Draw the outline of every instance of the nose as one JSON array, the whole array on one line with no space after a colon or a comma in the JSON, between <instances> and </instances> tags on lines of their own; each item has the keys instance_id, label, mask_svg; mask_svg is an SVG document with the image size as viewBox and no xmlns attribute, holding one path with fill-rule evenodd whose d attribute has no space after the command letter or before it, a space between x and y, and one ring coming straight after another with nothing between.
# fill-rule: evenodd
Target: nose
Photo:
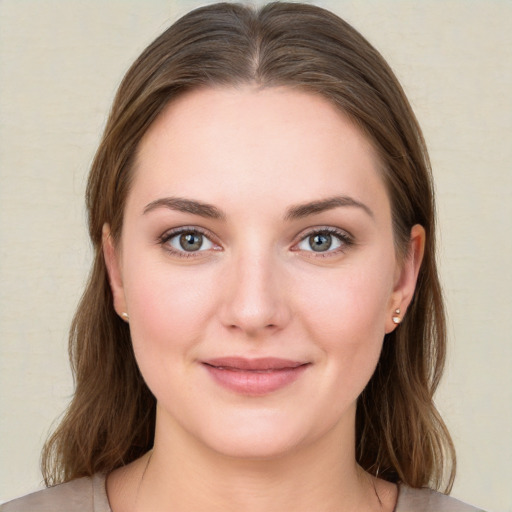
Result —
<instances>
[{"instance_id":1,"label":"nose","mask_svg":"<svg viewBox=\"0 0 512 512\"><path fill-rule=\"evenodd\" d=\"M289 322L291 316L285 280L279 264L270 254L251 254L240 256L230 263L224 282L222 283L224 300L219 312L223 325L233 331L238 331L252 338L256 338L265 334L280 330Z\"/></svg>"}]
</instances>

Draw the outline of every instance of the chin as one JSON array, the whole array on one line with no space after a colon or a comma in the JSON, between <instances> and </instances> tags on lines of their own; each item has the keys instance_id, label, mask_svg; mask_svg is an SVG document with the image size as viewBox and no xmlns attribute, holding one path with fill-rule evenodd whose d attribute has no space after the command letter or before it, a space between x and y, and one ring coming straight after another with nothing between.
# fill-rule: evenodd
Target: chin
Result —
<instances>
[{"instance_id":1,"label":"chin","mask_svg":"<svg viewBox=\"0 0 512 512\"><path fill-rule=\"evenodd\" d=\"M267 410L241 410L221 416L211 417L209 421L204 422L205 428L193 433L197 440L215 452L227 457L250 460L268 460L281 458L314 443L334 427L329 420L334 418L327 418L322 422L314 421L315 415L310 412L306 414L294 414L283 406L283 410L276 410L271 408Z\"/></svg>"},{"instance_id":2,"label":"chin","mask_svg":"<svg viewBox=\"0 0 512 512\"><path fill-rule=\"evenodd\" d=\"M301 440L282 431L278 432L275 431L271 432L258 432L250 435L230 432L228 436L219 435L209 439L203 439L213 451L226 457L244 460L271 460L281 458L293 452L301 444Z\"/></svg>"}]
</instances>

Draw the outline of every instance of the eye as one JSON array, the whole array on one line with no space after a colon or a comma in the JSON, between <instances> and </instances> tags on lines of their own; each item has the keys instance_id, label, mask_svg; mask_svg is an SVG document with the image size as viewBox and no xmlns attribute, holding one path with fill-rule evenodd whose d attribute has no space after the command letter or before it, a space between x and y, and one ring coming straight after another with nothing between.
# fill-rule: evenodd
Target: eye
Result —
<instances>
[{"instance_id":1,"label":"eye","mask_svg":"<svg viewBox=\"0 0 512 512\"><path fill-rule=\"evenodd\" d=\"M171 252L179 254L183 256L192 255L192 253L201 252L209 250L216 249L217 247L206 235L197 229L185 228L187 229L175 230L164 234L160 241L165 248Z\"/></svg>"},{"instance_id":2,"label":"eye","mask_svg":"<svg viewBox=\"0 0 512 512\"><path fill-rule=\"evenodd\" d=\"M298 250L310 252L323 253L335 253L341 251L346 247L352 244L352 239L348 234L340 230L330 228L311 232L300 241L296 246Z\"/></svg>"}]
</instances>

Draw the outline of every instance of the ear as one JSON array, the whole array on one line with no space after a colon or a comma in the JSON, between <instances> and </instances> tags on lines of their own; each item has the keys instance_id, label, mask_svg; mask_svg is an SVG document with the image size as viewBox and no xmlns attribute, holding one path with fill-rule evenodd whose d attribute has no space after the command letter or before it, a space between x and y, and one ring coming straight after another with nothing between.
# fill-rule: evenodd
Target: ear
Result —
<instances>
[{"instance_id":1,"label":"ear","mask_svg":"<svg viewBox=\"0 0 512 512\"><path fill-rule=\"evenodd\" d=\"M386 321L386 333L392 332L397 327L397 323L393 321L393 317L403 318L409 305L412 300L416 285L418 275L423 258L424 252L426 235L424 229L421 225L417 224L412 227L408 247L407 253L402 261L398 263L393 292L390 298L389 309ZM394 312L399 309L399 314Z\"/></svg>"},{"instance_id":2,"label":"ear","mask_svg":"<svg viewBox=\"0 0 512 512\"><path fill-rule=\"evenodd\" d=\"M127 312L122 276L120 268L120 257L119 252L115 246L112 238L109 224L104 224L102 231L102 244L103 254L108 274L110 287L113 295L114 308L118 315L124 319L122 314Z\"/></svg>"}]
</instances>

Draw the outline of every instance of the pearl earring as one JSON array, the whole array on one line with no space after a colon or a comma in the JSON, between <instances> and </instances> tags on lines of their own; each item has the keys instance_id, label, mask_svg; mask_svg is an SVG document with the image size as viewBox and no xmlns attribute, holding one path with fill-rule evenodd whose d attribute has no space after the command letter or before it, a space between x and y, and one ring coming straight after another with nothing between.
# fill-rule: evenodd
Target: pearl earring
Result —
<instances>
[{"instance_id":1,"label":"pearl earring","mask_svg":"<svg viewBox=\"0 0 512 512\"><path fill-rule=\"evenodd\" d=\"M129 322L129 317L128 313L124 312L123 313L122 311L121 316L126 322Z\"/></svg>"},{"instance_id":2,"label":"pearl earring","mask_svg":"<svg viewBox=\"0 0 512 512\"><path fill-rule=\"evenodd\" d=\"M398 309L395 309L394 314L392 317L392 319L393 323L397 325L401 323L402 319L402 318L400 315L401 311L400 308L396 308Z\"/></svg>"}]
</instances>

